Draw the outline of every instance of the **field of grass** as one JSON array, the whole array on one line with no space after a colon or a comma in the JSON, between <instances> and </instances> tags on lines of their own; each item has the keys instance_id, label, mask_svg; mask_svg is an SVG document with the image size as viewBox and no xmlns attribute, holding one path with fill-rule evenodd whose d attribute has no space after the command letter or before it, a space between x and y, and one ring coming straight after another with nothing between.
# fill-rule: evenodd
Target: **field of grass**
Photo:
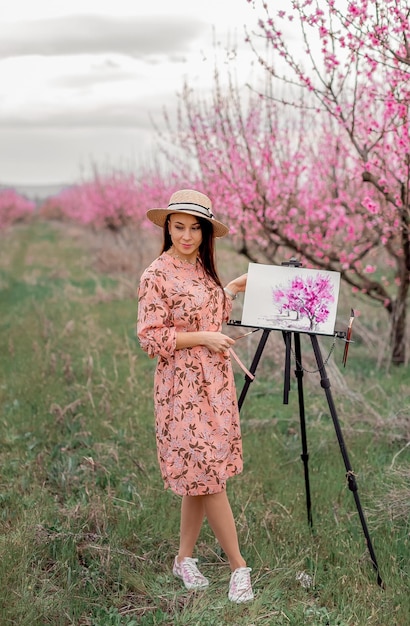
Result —
<instances>
[{"instance_id":1,"label":"field of grass","mask_svg":"<svg viewBox=\"0 0 410 626\"><path fill-rule=\"evenodd\" d=\"M241 411L245 467L242 475L230 481L228 488L243 551L252 570L256 601L246 606L232 605L227 598L229 567L206 524L197 549L202 571L212 581L208 591L188 593L170 572L178 544L179 499L163 489L157 465L153 424L152 380L155 364L140 349L135 336L136 290L140 269L155 255L138 236L118 241L68 225L37 222L18 226L0 236L0 624L24 626L186 626L325 626L407 626L410 622L409 566L410 460L410 367L390 369L381 366L380 352L386 348L385 320L377 309L343 294L340 304L342 328L352 306L362 310L346 369L341 368L343 342L337 342L326 366L337 411L385 589L377 585L352 492L347 487L342 456L308 339L302 336L305 399L313 528L307 522L297 389L293 373L288 405L283 404L284 349L281 334L272 332ZM247 265L226 247L219 250L223 278L232 278ZM249 366L261 336L257 333L238 343L238 353ZM320 338L324 359L330 354L332 339ZM239 394L244 375L235 364Z\"/></svg>"}]
</instances>

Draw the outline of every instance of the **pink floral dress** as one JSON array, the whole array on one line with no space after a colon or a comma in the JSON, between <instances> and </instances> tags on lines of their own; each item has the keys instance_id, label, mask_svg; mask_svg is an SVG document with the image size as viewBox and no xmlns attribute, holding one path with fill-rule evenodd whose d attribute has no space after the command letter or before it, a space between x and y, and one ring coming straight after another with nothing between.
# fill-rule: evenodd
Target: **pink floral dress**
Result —
<instances>
[{"instance_id":1,"label":"pink floral dress","mask_svg":"<svg viewBox=\"0 0 410 626\"><path fill-rule=\"evenodd\" d=\"M230 357L228 353L214 353L204 346L176 350L176 331L221 331L223 321L227 321L232 308L230 298L224 298L223 290L208 277L199 261L194 265L162 253L144 272L140 280L137 331L141 347L152 357L158 357L154 383L154 400L158 459L165 487L180 495L202 495L220 492L224 489L228 478L242 471L242 445L235 385Z\"/></svg>"}]
</instances>

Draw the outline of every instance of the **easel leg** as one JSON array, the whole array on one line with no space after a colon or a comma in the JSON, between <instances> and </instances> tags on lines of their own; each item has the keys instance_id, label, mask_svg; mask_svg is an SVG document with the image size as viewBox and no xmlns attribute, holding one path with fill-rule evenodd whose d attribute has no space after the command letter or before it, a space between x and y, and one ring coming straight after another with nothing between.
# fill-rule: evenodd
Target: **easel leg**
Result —
<instances>
[{"instance_id":1,"label":"easel leg","mask_svg":"<svg viewBox=\"0 0 410 626\"><path fill-rule=\"evenodd\" d=\"M250 367L249 370L251 374L255 374L255 372L264 349L267 340L270 333L270 329L264 329L255 354ZM238 400L238 405L240 411L244 401L249 387L252 380L247 376L245 376L245 383Z\"/></svg>"},{"instance_id":2,"label":"easel leg","mask_svg":"<svg viewBox=\"0 0 410 626\"><path fill-rule=\"evenodd\" d=\"M290 378L291 356L291 350L292 334L288 331L283 331L283 336L285 344L285 360L284 379L283 400L283 404L287 405L289 401L290 383Z\"/></svg>"},{"instance_id":3,"label":"easel leg","mask_svg":"<svg viewBox=\"0 0 410 626\"><path fill-rule=\"evenodd\" d=\"M374 568L377 573L377 581L378 585L384 588L384 584L380 576L379 569L373 547L360 501L358 493L358 489L354 473L350 463L336 411L330 388L330 382L327 376L317 337L316 335L310 335L311 341L321 378L321 385L325 392L329 408L332 418L342 456L344 461L349 489L352 491L354 498L369 552Z\"/></svg>"},{"instance_id":4,"label":"easel leg","mask_svg":"<svg viewBox=\"0 0 410 626\"><path fill-rule=\"evenodd\" d=\"M306 428L305 412L303 386L303 374L301 350L300 336L297 332L294 336L295 344L295 348L296 366L295 375L297 379L299 408L300 422L302 445L302 452L301 456L304 466L305 487L306 497L306 502L308 522L311 527L313 526L311 503L310 487L308 461L309 459Z\"/></svg>"}]
</instances>

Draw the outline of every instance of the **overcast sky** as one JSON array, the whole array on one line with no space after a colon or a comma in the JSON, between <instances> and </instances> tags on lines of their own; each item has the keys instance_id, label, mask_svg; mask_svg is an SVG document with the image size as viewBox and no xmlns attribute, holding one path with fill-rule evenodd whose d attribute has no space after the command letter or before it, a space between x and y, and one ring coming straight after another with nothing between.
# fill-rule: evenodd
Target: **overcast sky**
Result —
<instances>
[{"instance_id":1,"label":"overcast sky","mask_svg":"<svg viewBox=\"0 0 410 626\"><path fill-rule=\"evenodd\" d=\"M211 88L215 54L214 37L220 44L219 62L222 70L229 65L226 50L236 46L239 57L234 63L240 79L249 77L254 58L244 41L244 25L254 26L258 13L244 0L0 0L0 184L54 184L75 182L83 178L94 164L101 167L133 167L144 161L152 151L153 132L149 115L160 121L163 107L173 110L185 76L189 79L192 87L202 91Z\"/></svg>"}]
</instances>

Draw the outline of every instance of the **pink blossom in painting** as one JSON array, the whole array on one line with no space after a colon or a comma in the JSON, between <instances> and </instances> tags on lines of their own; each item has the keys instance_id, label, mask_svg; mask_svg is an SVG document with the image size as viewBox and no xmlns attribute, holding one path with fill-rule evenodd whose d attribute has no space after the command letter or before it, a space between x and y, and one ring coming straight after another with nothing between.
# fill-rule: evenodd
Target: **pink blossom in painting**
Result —
<instances>
[{"instance_id":1,"label":"pink blossom in painting","mask_svg":"<svg viewBox=\"0 0 410 626\"><path fill-rule=\"evenodd\" d=\"M330 278L321 274L306 277L296 276L290 280L285 287L277 286L272 290L273 302L278 309L280 314L292 314L296 315L296 319L302 321L306 320L306 324L303 325L306 330L315 331L319 325L327 321L331 308L331 304L335 301L333 284Z\"/></svg>"}]
</instances>

